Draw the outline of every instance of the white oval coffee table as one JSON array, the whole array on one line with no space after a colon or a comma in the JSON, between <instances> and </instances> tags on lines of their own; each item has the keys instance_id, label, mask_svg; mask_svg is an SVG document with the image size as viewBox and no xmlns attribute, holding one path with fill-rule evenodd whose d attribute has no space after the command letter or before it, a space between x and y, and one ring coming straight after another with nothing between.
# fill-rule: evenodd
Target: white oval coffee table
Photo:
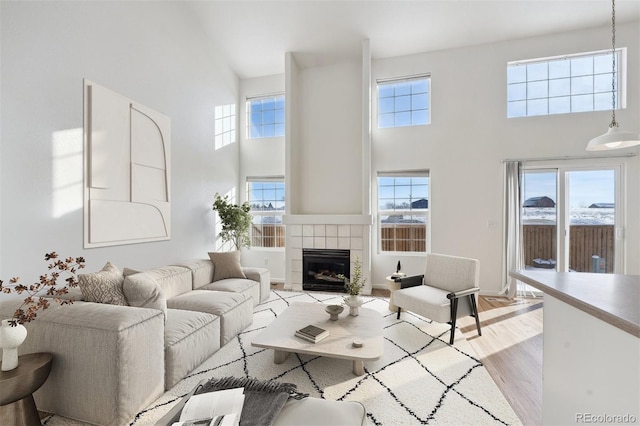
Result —
<instances>
[{"instance_id":1,"label":"white oval coffee table","mask_svg":"<svg viewBox=\"0 0 640 426\"><path fill-rule=\"evenodd\" d=\"M382 314L373 310L360 307L358 316L350 316L347 309L339 317L338 321L331 321L325 310L326 305L321 303L306 303L294 302L258 335L252 342L252 346L270 349L274 349L274 362L278 364L283 363L290 353L308 354L333 358L353 360L353 373L357 375L364 375L364 362L379 359L383 353ZM329 330L330 335L317 343L310 342L295 336L295 331L311 324ZM362 343L362 347L353 347L354 338Z\"/></svg>"}]
</instances>

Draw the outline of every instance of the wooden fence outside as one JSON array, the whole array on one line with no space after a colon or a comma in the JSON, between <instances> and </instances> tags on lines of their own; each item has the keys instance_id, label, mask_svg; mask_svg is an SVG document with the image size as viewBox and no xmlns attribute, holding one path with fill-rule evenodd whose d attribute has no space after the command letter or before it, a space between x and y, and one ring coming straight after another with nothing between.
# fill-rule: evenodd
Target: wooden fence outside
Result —
<instances>
[{"instance_id":1,"label":"wooden fence outside","mask_svg":"<svg viewBox=\"0 0 640 426\"><path fill-rule=\"evenodd\" d=\"M605 268L607 273L613 273L615 236L613 225L571 225L569 229L569 269L581 272L592 272L592 256L596 255L606 260ZM533 259L557 259L556 247L557 243L556 225L523 225L524 265L533 266Z\"/></svg>"},{"instance_id":2,"label":"wooden fence outside","mask_svg":"<svg viewBox=\"0 0 640 426\"><path fill-rule=\"evenodd\" d=\"M383 224L380 229L381 247L382 251L413 252L424 252L426 249L426 224Z\"/></svg>"},{"instance_id":3,"label":"wooden fence outside","mask_svg":"<svg viewBox=\"0 0 640 426\"><path fill-rule=\"evenodd\" d=\"M285 247L285 225L274 224L272 225L252 225L251 236L251 242L253 247L267 247L271 248L276 247Z\"/></svg>"},{"instance_id":4,"label":"wooden fence outside","mask_svg":"<svg viewBox=\"0 0 640 426\"><path fill-rule=\"evenodd\" d=\"M570 269L580 272L592 272L592 256L596 255L606 259L606 273L613 273L615 235L613 225L570 225L570 252L569 265ZM426 226L422 224L390 224L381 226L381 242L383 251L413 252L426 250ZM523 240L525 265L533 266L533 258L557 260L557 238L555 225L523 225ZM265 225L259 226L253 225L252 230L252 245L256 247L285 247L285 225Z\"/></svg>"}]
</instances>

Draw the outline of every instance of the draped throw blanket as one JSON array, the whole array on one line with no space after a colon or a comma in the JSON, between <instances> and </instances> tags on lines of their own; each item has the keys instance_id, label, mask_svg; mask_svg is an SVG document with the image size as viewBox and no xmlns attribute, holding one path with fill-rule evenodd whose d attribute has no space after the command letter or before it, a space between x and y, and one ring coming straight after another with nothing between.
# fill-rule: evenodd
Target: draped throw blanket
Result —
<instances>
[{"instance_id":1,"label":"draped throw blanket","mask_svg":"<svg viewBox=\"0 0 640 426\"><path fill-rule=\"evenodd\" d=\"M230 377L226 377L219 379L212 379L198 385L194 393L196 394L243 387L244 389L245 399L240 420L240 425L245 426L265 426L272 425L282 408L289 398L302 399L308 396L309 394L299 393L295 384L289 383L283 383L276 381L265 381L252 378Z\"/></svg>"}]
</instances>

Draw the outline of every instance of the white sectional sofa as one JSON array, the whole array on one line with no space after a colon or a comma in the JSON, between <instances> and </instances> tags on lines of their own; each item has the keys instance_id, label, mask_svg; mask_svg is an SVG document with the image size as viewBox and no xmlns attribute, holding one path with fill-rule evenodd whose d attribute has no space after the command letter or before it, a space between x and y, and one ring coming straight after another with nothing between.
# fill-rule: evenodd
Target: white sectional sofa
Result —
<instances>
[{"instance_id":1,"label":"white sectional sofa","mask_svg":"<svg viewBox=\"0 0 640 426\"><path fill-rule=\"evenodd\" d=\"M226 278L215 281L215 265L210 259L197 259L144 271L125 270L124 287L137 290L149 284L153 292L134 292L137 307L83 301L79 291L74 291L75 303L63 306L52 304L50 308L39 313L36 320L27 324L28 336L19 353L49 352L54 355L52 370L46 382L34 395L38 409L93 424L106 425L128 424L138 412L196 368L252 322L253 307L270 296L270 274L266 268L242 268L247 278ZM9 318L20 304L19 300L10 300L0 305L0 318Z\"/></svg>"}]
</instances>

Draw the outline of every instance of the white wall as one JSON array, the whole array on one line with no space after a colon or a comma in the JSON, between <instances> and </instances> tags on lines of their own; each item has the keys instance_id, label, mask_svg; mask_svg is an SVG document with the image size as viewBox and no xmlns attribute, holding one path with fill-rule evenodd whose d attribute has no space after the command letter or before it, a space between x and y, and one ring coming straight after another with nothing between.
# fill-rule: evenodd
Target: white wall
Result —
<instances>
[{"instance_id":1,"label":"white wall","mask_svg":"<svg viewBox=\"0 0 640 426\"><path fill-rule=\"evenodd\" d=\"M431 178L431 251L478 258L481 266L480 284L483 293L496 293L501 289L502 245L502 160L541 157L584 156L586 143L592 138L605 132L610 121L610 111L510 119L506 119L506 65L508 61L607 49L610 38L610 28L604 27L585 31L393 58L374 60L372 64L372 85L376 79L430 72L432 76L432 124L413 128L377 129L376 104L373 105L373 157L372 178L375 185L375 173L380 170L429 169ZM615 115L625 130L640 131L640 57L640 31L637 23L617 26L617 47L628 47L628 107ZM627 273L640 273L640 200L638 196L640 157L626 160L627 180ZM381 286L385 276L394 271L397 260L402 259L405 273L423 273L424 259L420 256L377 255L377 236L373 236L373 284ZM639 147L623 150L638 153Z\"/></svg>"},{"instance_id":2,"label":"white wall","mask_svg":"<svg viewBox=\"0 0 640 426\"><path fill-rule=\"evenodd\" d=\"M44 253L54 250L64 256L85 256L88 271L100 269L108 259L120 267L148 268L195 257L206 257L208 251L214 249L214 213L211 209L214 194L227 192L238 185L238 143L214 151L213 116L215 105L237 103L239 82L220 55L212 49L179 2L54 2L1 2L2 86L1 170L0 277L20 276L25 283L30 283L45 271ZM82 78L89 79L170 117L172 129L172 237L170 241L84 250L82 246Z\"/></svg>"},{"instance_id":3,"label":"white wall","mask_svg":"<svg viewBox=\"0 0 640 426\"><path fill-rule=\"evenodd\" d=\"M320 67L302 69L300 78L301 116L301 132L298 174L289 178L300 182L300 192L291 194L300 198L300 211L294 211L293 214L362 214L362 167L361 160L362 152L361 121L362 102L361 97L361 87L362 63L358 60Z\"/></svg>"}]
</instances>

